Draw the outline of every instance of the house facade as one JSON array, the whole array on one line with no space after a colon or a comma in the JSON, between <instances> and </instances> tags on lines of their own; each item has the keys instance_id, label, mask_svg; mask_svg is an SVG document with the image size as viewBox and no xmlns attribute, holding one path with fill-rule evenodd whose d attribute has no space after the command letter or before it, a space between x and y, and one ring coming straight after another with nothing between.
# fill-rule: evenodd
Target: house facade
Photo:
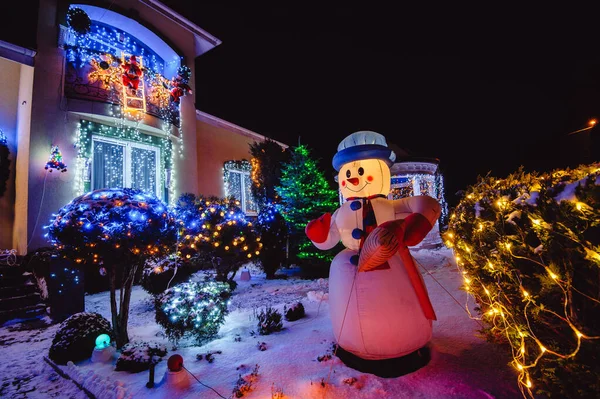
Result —
<instances>
[{"instance_id":1,"label":"house facade","mask_svg":"<svg viewBox=\"0 0 600 399\"><path fill-rule=\"evenodd\" d=\"M39 0L36 49L32 50L5 43L0 53L1 83L0 127L7 138L10 162L6 193L0 199L1 221L0 248L15 248L19 254L47 245L43 229L54 213L76 196L95 189L113 187L134 187L153 193L170 204L182 193L223 196L228 194L236 196L250 215L254 210L248 187L249 145L265 137L197 110L195 104L196 75L194 65L195 59L220 44L220 40L156 0L85 1Z\"/></svg>"}]
</instances>

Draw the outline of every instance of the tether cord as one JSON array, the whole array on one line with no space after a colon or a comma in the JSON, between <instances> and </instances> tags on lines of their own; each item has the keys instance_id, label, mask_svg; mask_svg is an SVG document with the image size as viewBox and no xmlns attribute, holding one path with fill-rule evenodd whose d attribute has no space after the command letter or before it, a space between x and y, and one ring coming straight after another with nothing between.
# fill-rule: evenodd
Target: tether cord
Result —
<instances>
[{"instance_id":1,"label":"tether cord","mask_svg":"<svg viewBox=\"0 0 600 399\"><path fill-rule=\"evenodd\" d=\"M354 274L350 292L346 306L342 323L338 337L338 342L333 353L334 358L340 345L339 341L341 341L341 333L342 333L346 318L350 300L352 295L358 270L357 267ZM332 361L325 383L323 395L324 399L330 379L331 373L333 368L334 362Z\"/></svg>"},{"instance_id":2,"label":"tether cord","mask_svg":"<svg viewBox=\"0 0 600 399\"><path fill-rule=\"evenodd\" d=\"M459 306L463 311L469 315L469 318L475 321L483 328L484 326L479 320L471 318L471 316L467 310L438 280L433 276L431 272L427 269L419 262L413 257L413 258L418 265L442 288Z\"/></svg>"},{"instance_id":3,"label":"tether cord","mask_svg":"<svg viewBox=\"0 0 600 399\"><path fill-rule=\"evenodd\" d=\"M193 376L196 381L205 387L209 388L210 389L216 393L219 396L224 399L228 399L222 395L217 391L213 388L203 383L192 373L186 368L183 365L182 368L186 370L189 374Z\"/></svg>"}]
</instances>

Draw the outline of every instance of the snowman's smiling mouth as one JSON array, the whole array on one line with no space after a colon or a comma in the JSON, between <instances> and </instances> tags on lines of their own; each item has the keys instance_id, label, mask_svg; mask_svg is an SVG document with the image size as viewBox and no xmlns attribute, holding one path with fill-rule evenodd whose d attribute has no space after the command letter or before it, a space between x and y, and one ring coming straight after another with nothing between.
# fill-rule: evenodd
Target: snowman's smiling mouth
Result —
<instances>
[{"instance_id":1,"label":"snowman's smiling mouth","mask_svg":"<svg viewBox=\"0 0 600 399\"><path fill-rule=\"evenodd\" d=\"M365 185L361 188L357 190L353 190L348 186L346 186L347 189L353 192L359 192L363 190L366 186L370 184L369 182L365 182Z\"/></svg>"}]
</instances>

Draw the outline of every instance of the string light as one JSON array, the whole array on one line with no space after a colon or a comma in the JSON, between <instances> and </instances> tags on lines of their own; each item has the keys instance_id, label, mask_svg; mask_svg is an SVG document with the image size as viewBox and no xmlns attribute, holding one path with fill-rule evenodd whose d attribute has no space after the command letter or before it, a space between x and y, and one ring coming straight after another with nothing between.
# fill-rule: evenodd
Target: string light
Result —
<instances>
[{"instance_id":1,"label":"string light","mask_svg":"<svg viewBox=\"0 0 600 399\"><path fill-rule=\"evenodd\" d=\"M228 312L227 305L231 290L227 283L213 281L191 282L182 283L156 296L156 319L159 324L164 327L168 337L176 342L187 333L195 337L198 344L202 344L217 334L225 316Z\"/></svg>"},{"instance_id":2,"label":"string light","mask_svg":"<svg viewBox=\"0 0 600 399\"><path fill-rule=\"evenodd\" d=\"M233 197L240 201L242 209L245 213L257 213L258 207L251 190L252 181L250 177L252 169L251 163L247 160L235 161L231 160L224 163L223 170L223 174L225 194L226 197Z\"/></svg>"},{"instance_id":3,"label":"string light","mask_svg":"<svg viewBox=\"0 0 600 399\"><path fill-rule=\"evenodd\" d=\"M600 220L600 210L593 193L600 178L600 163L543 174L525 174L522 169L504 179L480 178L477 184L470 188L451 216L448 230L443 237L455 253L457 266L463 274L467 296L476 299L483 320L489 323L485 330L492 341L508 342L512 349L512 363L518 373L518 383L523 396L533 398L534 377L541 381L538 385L560 384L556 378L547 378L545 370L560 367L561 361L577 358L583 342L600 338L583 331L598 332L596 320L593 316L587 318L578 309L588 309L600 302L594 298L597 294L598 282L585 282L585 272L596 277L598 242L589 242L592 236L585 231ZM580 365L580 377L594 372L586 371L595 366L588 362ZM554 389L562 389L571 383L563 380L565 386ZM588 351L598 350L589 346ZM571 363L568 369L576 369ZM485 223L485 229L478 228Z\"/></svg>"},{"instance_id":4,"label":"string light","mask_svg":"<svg viewBox=\"0 0 600 399\"><path fill-rule=\"evenodd\" d=\"M191 73L190 68L180 64L180 59L168 63L171 71L173 62L177 61L177 76L170 80L161 74L165 69L165 61L150 48L136 38L117 28L93 20L86 31L73 29L70 25L64 45L67 61L77 75L88 81L89 85L100 81L101 88L108 91L108 100L117 106L108 107L109 113L115 120L116 136L127 136L120 138L140 142L147 142L161 149L161 167L158 172L161 187L166 187L170 203L175 200L175 183L177 179L177 171L173 162L175 153L183 158L184 150L180 111L178 101L173 101L170 93L175 78L181 77L185 84ZM76 139L79 155L75 162L76 169L75 188L77 196L90 190L91 171L91 143L89 131L79 129ZM143 73L140 86L141 97L137 101L144 106L131 108L132 103L124 92L122 80L123 71L122 64L132 54L138 58ZM165 134L161 137L142 134L138 128L144 120L145 112L155 115L162 121L161 129ZM68 95L78 97L78 93L72 90ZM134 127L128 126L128 121L134 121ZM76 12L85 14L80 8L70 13ZM103 129L111 138L115 135ZM173 126L177 129L177 133L172 135ZM160 142L146 137L156 137ZM81 147L87 156L82 156ZM96 130L93 134L103 134Z\"/></svg>"},{"instance_id":5,"label":"string light","mask_svg":"<svg viewBox=\"0 0 600 399\"><path fill-rule=\"evenodd\" d=\"M44 168L50 172L55 169L61 172L67 172L67 165L63 161L62 154L58 146L52 146L50 156Z\"/></svg>"},{"instance_id":6,"label":"string light","mask_svg":"<svg viewBox=\"0 0 600 399\"><path fill-rule=\"evenodd\" d=\"M297 257L303 260L321 260L325 262L330 262L337 252L338 248L325 251L318 250L306 236L304 232L307 221L315 219L327 212L333 213L339 205L338 189L331 187L330 183L319 168L316 161L311 157L309 148L301 144L291 152L289 162L285 163L281 174L280 185L276 187L276 192L282 199L282 215L290 227L290 235L294 237L289 243L296 243L294 250Z\"/></svg>"},{"instance_id":7,"label":"string light","mask_svg":"<svg viewBox=\"0 0 600 399\"><path fill-rule=\"evenodd\" d=\"M179 253L189 259L200 253L208 254L214 258L219 258L222 264L239 265L247 261L248 255L260 251L261 245L258 234L247 220L245 215L236 199L231 197L222 199L213 197L208 200L202 197L197 197L191 194L186 194L180 197L174 210L179 220L179 234L180 238ZM237 245L244 242L244 245Z\"/></svg>"},{"instance_id":8,"label":"string light","mask_svg":"<svg viewBox=\"0 0 600 399\"><path fill-rule=\"evenodd\" d=\"M173 177L169 180L166 170L173 170L173 159L172 142L168 138L141 133L137 128L123 125L117 126L110 126L82 119L78 124L76 136L74 145L77 149L75 188L77 195L81 195L85 192L92 190L91 183L91 172L93 155L105 157L104 175L110 178L106 183L111 187L123 187L123 146L97 141L93 149L92 135L122 140L124 143L129 142L139 143L160 149L160 159L155 159L155 152L141 148L133 148L132 167L132 187L147 188L152 192L156 194L156 173L158 173L158 179L162 187L166 186L169 192L169 200L174 201ZM150 187L146 187L146 180L150 182ZM154 168L150 167L154 163Z\"/></svg>"}]
</instances>

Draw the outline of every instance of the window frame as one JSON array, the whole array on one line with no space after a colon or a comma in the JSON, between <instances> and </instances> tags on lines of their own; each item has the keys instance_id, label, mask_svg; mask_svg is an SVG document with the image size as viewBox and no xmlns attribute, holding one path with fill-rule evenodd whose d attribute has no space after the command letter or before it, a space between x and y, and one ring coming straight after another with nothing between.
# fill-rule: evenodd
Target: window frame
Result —
<instances>
[{"instance_id":1,"label":"window frame","mask_svg":"<svg viewBox=\"0 0 600 399\"><path fill-rule=\"evenodd\" d=\"M240 206L243 212L248 216L257 216L259 212L255 211L248 211L246 205L246 197L245 182L247 178L250 182L250 186L252 184L251 181L250 172L241 169L233 168L228 168L223 172L228 173L237 173L241 175L240 182L241 194L241 198L235 198L240 201ZM229 191L226 195L232 195ZM226 186L225 189L228 191Z\"/></svg>"},{"instance_id":2,"label":"window frame","mask_svg":"<svg viewBox=\"0 0 600 399\"><path fill-rule=\"evenodd\" d=\"M93 168L94 142L104 142L109 144L122 146L124 147L123 156L123 188L131 188L132 184L131 178L132 174L131 166L132 154L132 149L137 148L152 151L155 153L156 164L155 177L156 181L155 186L155 194L159 199L163 199L163 191L160 184L161 182L162 160L161 155L161 149L156 146L125 140L93 134L91 136L91 175L90 184L93 191L94 184L94 172Z\"/></svg>"}]
</instances>

